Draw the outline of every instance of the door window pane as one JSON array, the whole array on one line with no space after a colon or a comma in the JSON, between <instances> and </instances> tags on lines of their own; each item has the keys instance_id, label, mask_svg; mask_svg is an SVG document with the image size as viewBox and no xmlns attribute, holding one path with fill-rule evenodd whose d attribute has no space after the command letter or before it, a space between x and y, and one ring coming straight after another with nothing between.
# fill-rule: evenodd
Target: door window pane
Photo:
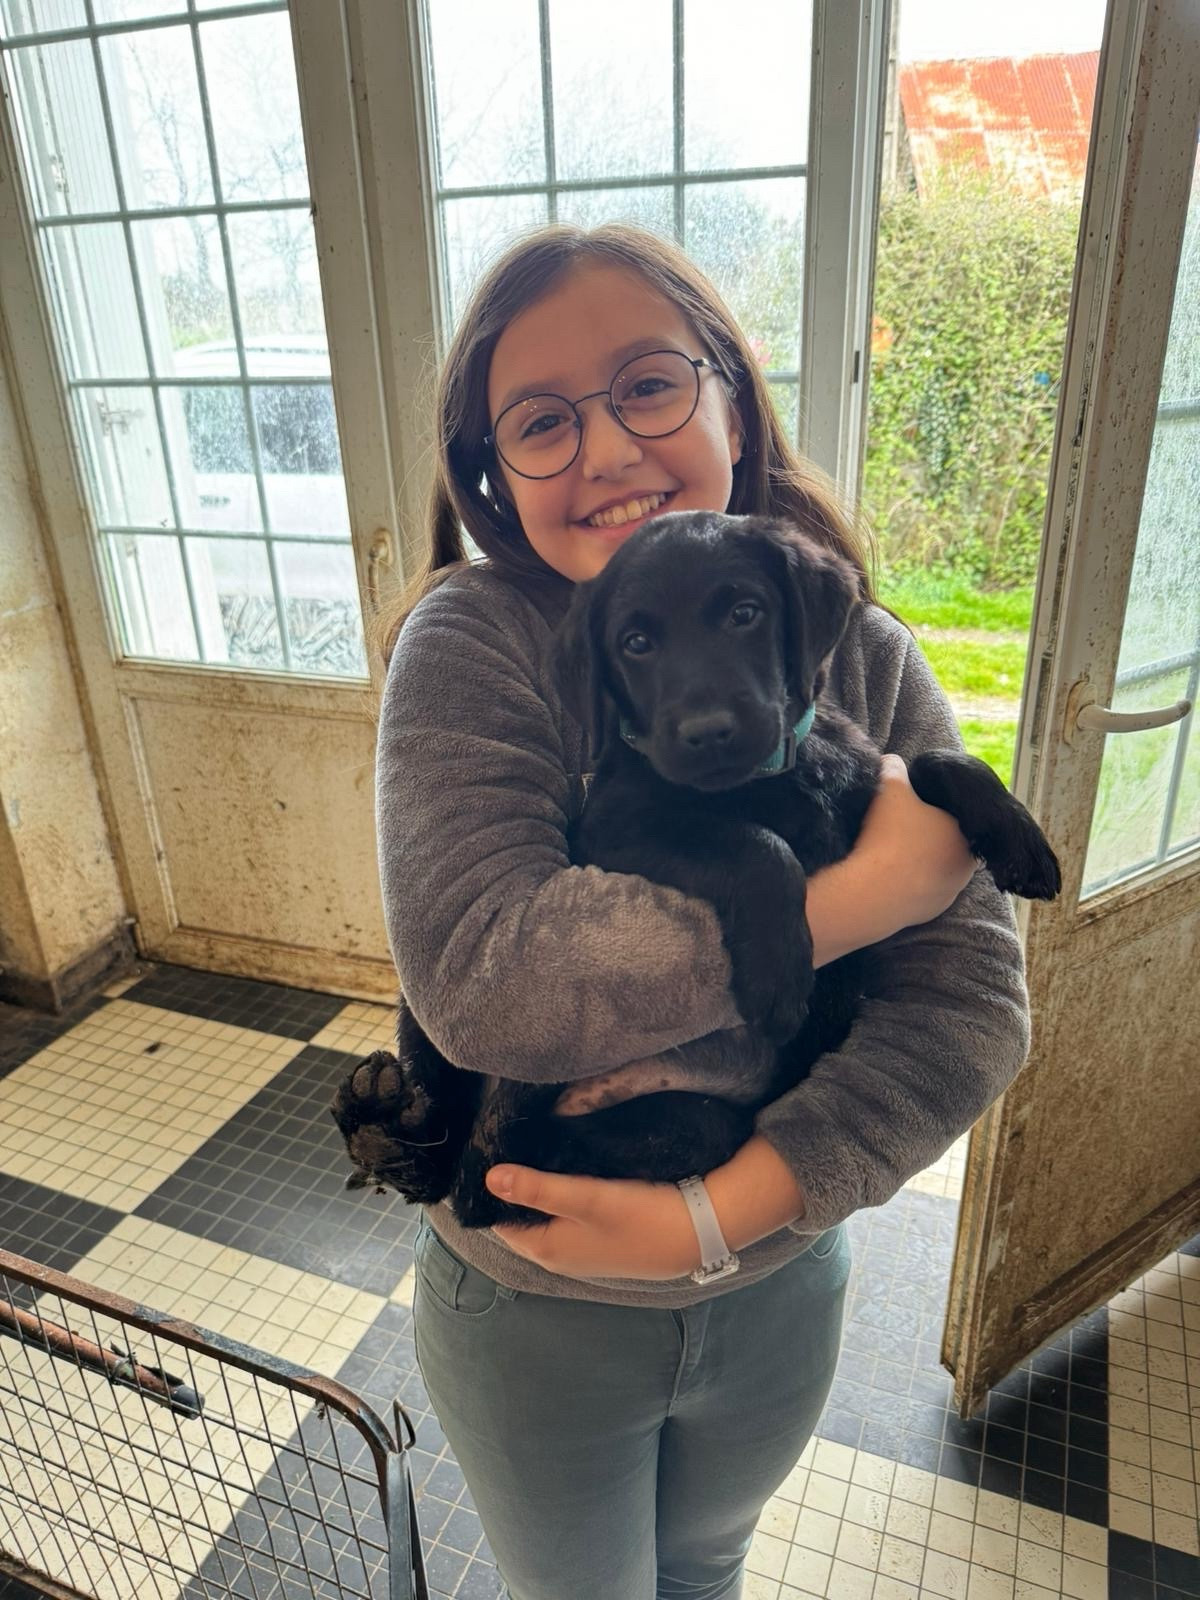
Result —
<instances>
[{"instance_id":1,"label":"door window pane","mask_svg":"<svg viewBox=\"0 0 1200 1600\"><path fill-rule=\"evenodd\" d=\"M86 22L84 0L0 0L0 20L3 24L4 35L8 37L80 26Z\"/></svg>"},{"instance_id":2,"label":"door window pane","mask_svg":"<svg viewBox=\"0 0 1200 1600\"><path fill-rule=\"evenodd\" d=\"M275 12L203 23L198 28L216 147L221 194L226 201L263 202L308 196L308 182L289 21L285 8Z\"/></svg>"},{"instance_id":3,"label":"door window pane","mask_svg":"<svg viewBox=\"0 0 1200 1600\"><path fill-rule=\"evenodd\" d=\"M244 16L211 18L174 0L95 0L95 20L105 26L176 14L171 26L117 28L94 37L84 7L0 0L6 35L77 25L88 37L0 50L18 126L51 308L96 523L101 531L108 602L126 653L265 670L364 676L366 671L287 7L282 0Z\"/></svg>"},{"instance_id":4,"label":"door window pane","mask_svg":"<svg viewBox=\"0 0 1200 1600\"><path fill-rule=\"evenodd\" d=\"M107 536L103 544L107 555L111 591L128 652L137 656L183 661L197 659L197 641L188 600L189 591L178 540L174 537L121 534Z\"/></svg>"},{"instance_id":5,"label":"door window pane","mask_svg":"<svg viewBox=\"0 0 1200 1600\"><path fill-rule=\"evenodd\" d=\"M186 542L187 557L200 614L204 660L260 669L277 669L285 665L277 608L266 546L257 540L189 538Z\"/></svg>"},{"instance_id":6,"label":"door window pane","mask_svg":"<svg viewBox=\"0 0 1200 1600\"><path fill-rule=\"evenodd\" d=\"M644 0L606 0L604 28L580 28L574 7L551 6L550 59L552 63L556 177L563 180L618 177L634 172L669 173L674 167L674 130L672 116L672 6L646 4ZM635 51L628 47L632 37L639 41Z\"/></svg>"},{"instance_id":7,"label":"door window pane","mask_svg":"<svg viewBox=\"0 0 1200 1600\"><path fill-rule=\"evenodd\" d=\"M805 183L803 179L771 179L740 183L713 183L698 186L688 197L686 235L688 253L708 273L754 346L765 371L796 373L799 369L804 247Z\"/></svg>"},{"instance_id":8,"label":"door window pane","mask_svg":"<svg viewBox=\"0 0 1200 1600\"><path fill-rule=\"evenodd\" d=\"M210 204L214 191L205 142L201 99L195 71L191 27L179 26L103 36L100 47L126 206L130 210ZM106 143L103 128L97 130L102 144Z\"/></svg>"},{"instance_id":9,"label":"door window pane","mask_svg":"<svg viewBox=\"0 0 1200 1600\"><path fill-rule=\"evenodd\" d=\"M117 387L80 386L75 389L75 410L81 446L89 469L94 507L101 526L142 527L174 527L169 481L156 414L154 390L134 385Z\"/></svg>"},{"instance_id":10,"label":"door window pane","mask_svg":"<svg viewBox=\"0 0 1200 1600\"><path fill-rule=\"evenodd\" d=\"M726 169L803 162L807 156L812 18L811 0L779 6L778 0L738 0L736 26L731 26L728 0L688 0L685 9L685 135L688 164L693 169ZM741 92L729 92L735 83Z\"/></svg>"},{"instance_id":11,"label":"door window pane","mask_svg":"<svg viewBox=\"0 0 1200 1600\"><path fill-rule=\"evenodd\" d=\"M1182 698L1197 702L1200 685L1200 425L1200 161L1194 175L1175 294L1157 418L1139 526L1112 707L1123 712L1165 707ZM1083 894L1091 894L1200 842L1200 767L1195 709L1185 720L1165 728L1107 735L1085 867Z\"/></svg>"},{"instance_id":12,"label":"door window pane","mask_svg":"<svg viewBox=\"0 0 1200 1600\"><path fill-rule=\"evenodd\" d=\"M117 203L116 183L104 124L103 109L90 42L73 40L10 51L7 55L8 68L18 87L14 108L25 167L30 177L35 216L42 217L112 211Z\"/></svg>"},{"instance_id":13,"label":"door window pane","mask_svg":"<svg viewBox=\"0 0 1200 1600\"><path fill-rule=\"evenodd\" d=\"M345 545L279 543L276 547L293 670L349 676L367 675L361 633L356 624L358 602L355 573L349 550Z\"/></svg>"},{"instance_id":14,"label":"door window pane","mask_svg":"<svg viewBox=\"0 0 1200 1600\"><path fill-rule=\"evenodd\" d=\"M439 185L446 188L511 185L546 181L541 95L541 62L537 0L437 0L427 8L434 78L436 159ZM581 16L592 36L597 24Z\"/></svg>"},{"instance_id":15,"label":"door window pane","mask_svg":"<svg viewBox=\"0 0 1200 1600\"><path fill-rule=\"evenodd\" d=\"M146 349L141 330L128 249L122 227L114 222L88 225L55 227L45 233L47 277L59 320L65 366L70 377L105 378L147 377Z\"/></svg>"}]
</instances>

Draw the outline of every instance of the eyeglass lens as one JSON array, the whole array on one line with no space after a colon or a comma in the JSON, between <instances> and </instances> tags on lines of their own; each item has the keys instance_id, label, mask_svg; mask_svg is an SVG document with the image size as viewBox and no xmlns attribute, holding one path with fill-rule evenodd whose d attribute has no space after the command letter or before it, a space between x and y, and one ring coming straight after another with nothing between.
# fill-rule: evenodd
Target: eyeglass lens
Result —
<instances>
[{"instance_id":1,"label":"eyeglass lens","mask_svg":"<svg viewBox=\"0 0 1200 1600\"><path fill-rule=\"evenodd\" d=\"M675 431L689 420L697 405L700 374L689 358L675 351L656 351L635 358L620 368L609 387L613 406L624 427L640 437L660 437ZM495 432L496 447L504 462L519 474L535 478L551 476L569 466L580 448L581 426L575 407L562 396L540 393L512 404L498 419Z\"/></svg>"}]
</instances>

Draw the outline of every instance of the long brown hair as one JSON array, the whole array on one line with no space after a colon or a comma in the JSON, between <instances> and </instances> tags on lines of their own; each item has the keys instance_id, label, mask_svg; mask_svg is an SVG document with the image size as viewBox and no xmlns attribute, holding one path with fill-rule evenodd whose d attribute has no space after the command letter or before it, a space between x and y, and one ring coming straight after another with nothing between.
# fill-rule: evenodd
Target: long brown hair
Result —
<instances>
[{"instance_id":1,"label":"long brown hair","mask_svg":"<svg viewBox=\"0 0 1200 1600\"><path fill-rule=\"evenodd\" d=\"M463 315L441 371L436 400L436 467L428 520L430 538L427 556L391 612L379 621L377 636L387 662L404 621L422 596L469 560L463 530L497 570L521 581L561 579L528 543L483 439L491 430L486 388L492 354L502 332L515 317L550 291L575 264L597 263L632 271L681 311L727 379L743 434L742 457L734 468L729 513L777 515L794 522L821 543L847 558L859 572L862 598L873 601L874 542L866 525L846 511L828 477L800 457L781 429L764 377L742 331L712 285L677 246L645 230L614 222L589 230L568 223L545 226L515 242L486 272Z\"/></svg>"}]
</instances>

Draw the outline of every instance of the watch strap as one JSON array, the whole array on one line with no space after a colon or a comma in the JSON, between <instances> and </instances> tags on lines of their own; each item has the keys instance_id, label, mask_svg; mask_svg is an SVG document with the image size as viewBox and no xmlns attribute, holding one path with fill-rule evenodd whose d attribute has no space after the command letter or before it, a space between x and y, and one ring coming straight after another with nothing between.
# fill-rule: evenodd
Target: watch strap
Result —
<instances>
[{"instance_id":1,"label":"watch strap","mask_svg":"<svg viewBox=\"0 0 1200 1600\"><path fill-rule=\"evenodd\" d=\"M678 1182L677 1186L687 1202L701 1251L701 1265L690 1274L695 1282L704 1283L726 1276L738 1269L739 1263L737 1255L730 1250L723 1236L715 1210L701 1177L694 1176Z\"/></svg>"}]
</instances>

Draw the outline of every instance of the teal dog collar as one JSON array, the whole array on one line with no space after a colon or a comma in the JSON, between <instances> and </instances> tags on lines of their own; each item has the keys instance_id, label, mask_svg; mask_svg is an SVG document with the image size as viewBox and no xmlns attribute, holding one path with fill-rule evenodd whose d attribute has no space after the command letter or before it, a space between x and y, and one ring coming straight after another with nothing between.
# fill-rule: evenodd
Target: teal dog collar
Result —
<instances>
[{"instance_id":1,"label":"teal dog collar","mask_svg":"<svg viewBox=\"0 0 1200 1600\"><path fill-rule=\"evenodd\" d=\"M804 716L785 737L767 759L754 770L762 775L772 775L791 770L794 766L797 748L812 728L815 716L815 704L810 706ZM636 748L637 736L626 718L621 717L619 727L620 737L632 747Z\"/></svg>"}]
</instances>

